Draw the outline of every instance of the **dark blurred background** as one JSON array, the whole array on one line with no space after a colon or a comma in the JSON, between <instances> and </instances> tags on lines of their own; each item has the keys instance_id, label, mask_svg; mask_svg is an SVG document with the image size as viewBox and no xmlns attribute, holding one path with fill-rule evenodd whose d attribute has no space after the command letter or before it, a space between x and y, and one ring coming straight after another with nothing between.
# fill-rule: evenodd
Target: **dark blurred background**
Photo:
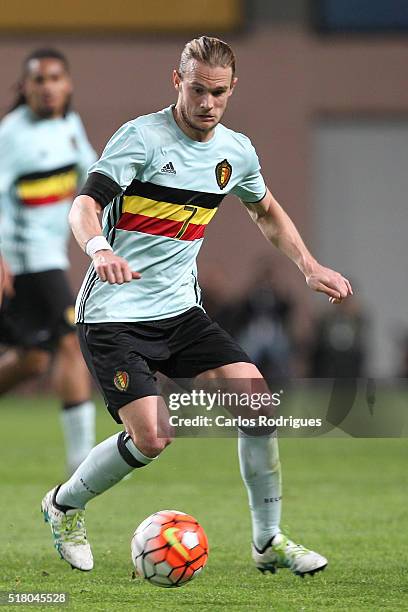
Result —
<instances>
[{"instance_id":1,"label":"dark blurred background","mask_svg":"<svg viewBox=\"0 0 408 612\"><path fill-rule=\"evenodd\" d=\"M0 110L3 115L11 104L23 57L36 46L58 46L70 59L75 88L74 102L95 148L100 153L107 139L124 122L140 114L156 111L176 100L170 79L185 41L202 34L219 35L232 45L237 54L239 83L223 123L250 136L257 150L268 186L295 221L313 253L323 264L336 268L352 280L356 297L339 307L330 306L322 296L311 295L297 269L266 242L236 198L227 197L208 231L199 260L207 310L233 333L265 371L302 376L407 376L408 364L407 278L408 108L407 66L408 62L408 3L396 0L301 0L155 1L98 1L3 1L0 16ZM88 259L72 244L72 284L78 289Z\"/></svg>"}]
</instances>

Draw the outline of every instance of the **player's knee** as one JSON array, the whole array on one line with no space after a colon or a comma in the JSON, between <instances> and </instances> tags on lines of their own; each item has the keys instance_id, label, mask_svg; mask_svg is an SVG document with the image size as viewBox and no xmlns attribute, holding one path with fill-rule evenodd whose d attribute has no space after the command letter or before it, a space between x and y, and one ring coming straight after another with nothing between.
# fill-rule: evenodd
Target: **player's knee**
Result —
<instances>
[{"instance_id":1,"label":"player's knee","mask_svg":"<svg viewBox=\"0 0 408 612\"><path fill-rule=\"evenodd\" d=\"M259 370L255 364L243 362L239 362L241 363L231 364L234 369L234 375L237 379L241 378L250 379L254 379L263 378Z\"/></svg>"},{"instance_id":2,"label":"player's knee","mask_svg":"<svg viewBox=\"0 0 408 612\"><path fill-rule=\"evenodd\" d=\"M40 376L44 374L48 371L50 364L51 357L49 353L42 350L32 349L24 352L21 358L22 363L25 374L28 377Z\"/></svg>"},{"instance_id":3,"label":"player's knee","mask_svg":"<svg viewBox=\"0 0 408 612\"><path fill-rule=\"evenodd\" d=\"M196 377L201 380L212 379L224 380L233 379L237 380L240 379L244 380L257 379L262 379L263 377L256 365L248 362L238 362L236 363L228 364L205 372Z\"/></svg>"},{"instance_id":4,"label":"player's knee","mask_svg":"<svg viewBox=\"0 0 408 612\"><path fill-rule=\"evenodd\" d=\"M159 455L173 440L169 437L157 437L156 432L149 432L144 434L143 436L139 435L135 432L129 432L134 443L138 450L142 453L148 457L155 457Z\"/></svg>"},{"instance_id":5,"label":"player's knee","mask_svg":"<svg viewBox=\"0 0 408 612\"><path fill-rule=\"evenodd\" d=\"M154 436L146 437L139 442L140 451L144 454L149 457L156 457L173 441L169 438L158 438Z\"/></svg>"}]
</instances>

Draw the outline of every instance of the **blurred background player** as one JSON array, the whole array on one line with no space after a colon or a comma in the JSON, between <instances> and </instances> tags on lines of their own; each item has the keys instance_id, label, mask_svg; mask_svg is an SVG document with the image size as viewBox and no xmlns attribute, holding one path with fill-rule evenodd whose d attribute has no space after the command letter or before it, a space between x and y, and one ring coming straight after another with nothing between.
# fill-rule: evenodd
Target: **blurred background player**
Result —
<instances>
[{"instance_id":1,"label":"blurred background player","mask_svg":"<svg viewBox=\"0 0 408 612\"><path fill-rule=\"evenodd\" d=\"M79 116L71 108L72 85L67 59L56 49L39 49L30 54L23 63L23 72L16 101L0 125L0 182L3 302L0 318L0 341L9 348L0 357L0 394L4 394L19 383L46 373L52 364L52 385L62 402L62 424L66 446L68 471L72 472L92 448L94 441L95 406L90 400L90 380L82 357L73 323L73 299L65 271L68 266L67 248L69 237L68 212L73 198L89 166L95 159L96 155L88 140Z\"/></svg>"}]
</instances>

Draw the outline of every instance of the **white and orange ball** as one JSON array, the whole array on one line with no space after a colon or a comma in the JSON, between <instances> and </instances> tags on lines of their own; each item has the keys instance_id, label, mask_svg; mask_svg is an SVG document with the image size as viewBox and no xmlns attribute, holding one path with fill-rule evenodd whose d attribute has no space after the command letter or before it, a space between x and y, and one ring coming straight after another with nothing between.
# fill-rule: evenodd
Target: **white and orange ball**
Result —
<instances>
[{"instance_id":1,"label":"white and orange ball","mask_svg":"<svg viewBox=\"0 0 408 612\"><path fill-rule=\"evenodd\" d=\"M207 537L202 527L195 518L185 513L174 510L164 510L153 514L147 518L137 527L131 542L131 551L133 563L138 574L156 586L167 587L179 587L196 577L202 570L207 562L209 549Z\"/></svg>"}]
</instances>

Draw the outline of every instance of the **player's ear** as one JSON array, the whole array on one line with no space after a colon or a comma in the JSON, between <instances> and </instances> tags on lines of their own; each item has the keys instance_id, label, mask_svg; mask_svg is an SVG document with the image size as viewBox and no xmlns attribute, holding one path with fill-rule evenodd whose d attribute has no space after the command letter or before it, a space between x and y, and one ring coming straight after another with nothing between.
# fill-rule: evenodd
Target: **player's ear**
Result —
<instances>
[{"instance_id":1,"label":"player's ear","mask_svg":"<svg viewBox=\"0 0 408 612\"><path fill-rule=\"evenodd\" d=\"M172 78L174 87L178 91L182 78L181 80L181 76L178 71L179 70L174 69L173 72Z\"/></svg>"},{"instance_id":2,"label":"player's ear","mask_svg":"<svg viewBox=\"0 0 408 612\"><path fill-rule=\"evenodd\" d=\"M233 92L236 85L238 81L238 77L234 77L231 82L230 90L228 95L230 96Z\"/></svg>"}]
</instances>

